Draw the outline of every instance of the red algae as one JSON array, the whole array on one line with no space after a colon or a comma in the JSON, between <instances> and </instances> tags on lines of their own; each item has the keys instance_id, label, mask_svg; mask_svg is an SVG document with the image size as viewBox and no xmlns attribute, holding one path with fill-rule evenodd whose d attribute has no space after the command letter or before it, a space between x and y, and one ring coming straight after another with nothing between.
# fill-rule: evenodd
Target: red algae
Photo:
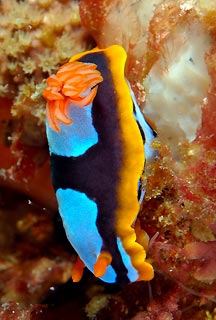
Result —
<instances>
[{"instance_id":1,"label":"red algae","mask_svg":"<svg viewBox=\"0 0 216 320\"><path fill-rule=\"evenodd\" d=\"M37 320L41 314L43 314L44 307L39 305L35 305L28 308L24 308L21 304L14 302L9 302L2 304L0 308L0 320Z\"/></svg>"},{"instance_id":2,"label":"red algae","mask_svg":"<svg viewBox=\"0 0 216 320\"><path fill-rule=\"evenodd\" d=\"M1 228L0 247L1 251L0 262L0 299L1 303L6 303L10 301L18 302L27 308L31 304L41 303L50 293L50 287L54 290L57 285L67 282L71 277L71 271L74 259L72 251L65 246L64 239L60 239L55 234L58 230L54 224L54 214L39 207L17 194L5 189L0 191L0 208ZM12 197L13 203L10 202Z\"/></svg>"},{"instance_id":3,"label":"red algae","mask_svg":"<svg viewBox=\"0 0 216 320\"><path fill-rule=\"evenodd\" d=\"M25 118L18 121L12 117L10 112L12 104L10 100L2 99L0 101L0 120L1 124L0 137L0 150L4 156L0 160L0 184L18 191L24 193L42 205L56 210L57 206L55 196L51 183L50 178L49 156L47 148L45 133L45 129L38 126L34 126L35 122L31 123L31 119Z\"/></svg>"},{"instance_id":4,"label":"red algae","mask_svg":"<svg viewBox=\"0 0 216 320\"><path fill-rule=\"evenodd\" d=\"M156 269L170 276L177 281L185 285L192 284L198 287L202 286L202 280L206 291L208 287L211 296L216 288L216 277L213 280L212 267L206 268L205 272L209 272L209 277L210 281L207 285L206 280L199 278L200 283L197 283L197 268L201 268L205 259L204 264L212 264L211 259L208 255L208 248L214 247L216 237L214 232L215 220L215 211L216 207L215 203L214 186L216 180L215 171L216 161L215 150L206 152L202 146L196 143L188 144L189 143L180 146L179 160L174 159L165 147L160 148L159 165L152 165L148 181L146 198L140 217L143 228L153 236L155 232L159 231L159 235L156 239L151 249ZM206 258L200 259L198 257L193 259L188 252L189 248L196 250L194 243L201 248L206 248ZM187 249L187 256L185 253Z\"/></svg>"},{"instance_id":5,"label":"red algae","mask_svg":"<svg viewBox=\"0 0 216 320\"><path fill-rule=\"evenodd\" d=\"M3 303L11 300L16 301L23 304L27 306L31 304L39 303L45 299L50 293L50 288L54 288L58 285L66 282L70 277L71 273L72 263L70 264L66 261L62 261L58 262L57 259L50 259L46 257L40 257L42 258L29 259L17 263L6 271L2 273L0 277L2 282L6 285L3 291L1 287L2 293L1 300Z\"/></svg>"},{"instance_id":6,"label":"red algae","mask_svg":"<svg viewBox=\"0 0 216 320\"><path fill-rule=\"evenodd\" d=\"M188 244L184 247L184 251L185 257L189 259L190 260L195 260L202 261L195 271L194 274L194 278L200 281L206 282L210 283L216 279L216 263L215 259L216 253L216 241L210 241L208 242L192 242Z\"/></svg>"},{"instance_id":7,"label":"red algae","mask_svg":"<svg viewBox=\"0 0 216 320\"><path fill-rule=\"evenodd\" d=\"M198 130L197 137L197 141L201 143L205 146L207 150L214 149L216 148L216 134L215 130L216 116L216 111L215 107L216 103L216 94L215 96L216 88L216 42L214 46L211 50L206 56L206 61L210 77L211 77L211 86L204 104L203 103L202 122L200 129Z\"/></svg>"},{"instance_id":8,"label":"red algae","mask_svg":"<svg viewBox=\"0 0 216 320\"><path fill-rule=\"evenodd\" d=\"M169 292L163 296L163 298L159 300L152 300L149 304L146 311L138 313L135 317L132 318L132 320L152 320L156 319L165 320L169 320L176 319L176 320L180 319L181 313L179 309L178 302L179 304L178 297L179 292L176 290L176 291L172 292L174 291Z\"/></svg>"}]
</instances>

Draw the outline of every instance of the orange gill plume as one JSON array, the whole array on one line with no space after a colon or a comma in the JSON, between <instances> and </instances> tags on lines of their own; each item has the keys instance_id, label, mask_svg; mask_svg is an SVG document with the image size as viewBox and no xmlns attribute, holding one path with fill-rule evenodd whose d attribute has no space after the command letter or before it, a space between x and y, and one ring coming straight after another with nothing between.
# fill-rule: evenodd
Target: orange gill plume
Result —
<instances>
[{"instance_id":1,"label":"orange gill plume","mask_svg":"<svg viewBox=\"0 0 216 320\"><path fill-rule=\"evenodd\" d=\"M70 125L73 122L68 115L68 106L70 103L77 107L83 107L89 105L93 100L97 92L98 84L103 81L103 79L99 71L96 69L98 65L91 63L84 63L78 61L74 61L62 65L56 74L49 77L46 81L48 87L45 89L43 94L45 99L47 100L47 116L49 125L51 129L60 132L59 122Z\"/></svg>"}]
</instances>

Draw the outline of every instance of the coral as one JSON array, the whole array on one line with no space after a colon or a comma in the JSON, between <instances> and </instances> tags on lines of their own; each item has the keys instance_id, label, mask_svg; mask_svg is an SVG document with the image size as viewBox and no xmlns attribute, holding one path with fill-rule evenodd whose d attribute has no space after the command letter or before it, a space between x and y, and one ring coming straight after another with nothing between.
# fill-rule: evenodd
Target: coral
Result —
<instances>
[{"instance_id":1,"label":"coral","mask_svg":"<svg viewBox=\"0 0 216 320\"><path fill-rule=\"evenodd\" d=\"M158 137L154 144L158 154L157 159L148 165L146 173L146 192L139 217L141 228L146 231L152 240L149 245L148 258L153 262L156 274L158 273L164 278L168 277L180 285L175 296L175 289L169 293L176 298L174 309L169 306L163 309L162 298L155 299L147 306L143 303L145 311L137 315L137 319L178 319L173 310L180 311L179 319L188 319L193 314L193 319L203 319L212 313L216 303L215 250L216 233L215 204L216 159L215 104L215 73L216 32L215 17L216 7L214 1L210 1L208 6L202 1L174 1L170 0L149 2L141 1L133 3L129 1L106 1L96 0L96 7L91 0L81 0L80 5L81 18L85 27L89 30L99 46L103 47L109 45L112 40L126 48L128 55L126 75L130 80L143 109L158 133ZM185 305L180 302L182 295L187 293L189 302ZM104 19L99 20L99 12L104 17ZM203 310L195 310L201 304ZM130 23L125 25L126 16ZM162 279L161 290L164 291Z\"/></svg>"},{"instance_id":2,"label":"coral","mask_svg":"<svg viewBox=\"0 0 216 320\"><path fill-rule=\"evenodd\" d=\"M71 277L72 259L73 255L56 242L54 234L53 215L37 207L37 210L29 199L29 205L20 204L26 201L18 194L19 202L16 198L17 194L11 190L16 190L27 195L43 207L50 208L54 211L56 210L56 202L49 176L49 160L44 126L45 116L45 101L42 96L45 84L44 79L60 65L69 59L74 53L82 51L86 47L85 32L81 30L78 9L78 3L74 1L12 1L1 1L0 10L0 91L1 95L0 106L0 119L1 123L0 138L0 148L2 156L0 162L0 172L1 190L0 194L1 209L0 214L1 222L0 226L1 230L0 244L1 250L1 286L0 300L3 304L0 313L0 319L38 319L37 315L33 316L34 311L30 304L41 302L59 284L64 283ZM65 18L56 20L59 14ZM14 303L7 303L13 299ZM67 42L63 47L62 42Z\"/></svg>"},{"instance_id":3,"label":"coral","mask_svg":"<svg viewBox=\"0 0 216 320\"><path fill-rule=\"evenodd\" d=\"M77 1L21 1L12 0L8 1L1 1L0 24L0 68L1 96L11 98L13 103L12 114L17 117L33 115L39 123L44 122L45 116L44 108L45 104L41 94L44 87L43 79L53 72L62 64L68 60L73 54L84 50L86 46L85 37L85 33L80 27L80 22Z\"/></svg>"},{"instance_id":4,"label":"coral","mask_svg":"<svg viewBox=\"0 0 216 320\"><path fill-rule=\"evenodd\" d=\"M60 65L64 63L74 54L87 49L86 33L81 27L80 23L78 1L61 1L21 1L11 0L9 1L1 1L0 20L0 95L1 121L3 125L1 129L1 148L5 155L0 162L0 184L11 187L27 194L46 206L56 208L56 203L49 177L49 159L47 149L44 124L45 120L45 101L42 95L45 85L45 78L57 69ZM4 140L10 130L10 142ZM45 183L41 183L42 177L46 177ZM38 189L38 184L43 185L42 189Z\"/></svg>"},{"instance_id":5,"label":"coral","mask_svg":"<svg viewBox=\"0 0 216 320\"><path fill-rule=\"evenodd\" d=\"M200 281L210 283L214 282L216 278L216 263L215 259L216 251L216 241L211 241L209 242L192 242L186 245L184 248L185 257L189 259L190 260L195 260L202 261L196 268L196 269L193 274L194 278Z\"/></svg>"},{"instance_id":6,"label":"coral","mask_svg":"<svg viewBox=\"0 0 216 320\"><path fill-rule=\"evenodd\" d=\"M150 70L144 81L144 85L146 92L145 113L148 118L153 119L157 125L157 129L160 134L160 140L174 149L180 140L185 138L189 141L193 141L196 137L197 130L200 126L202 117L202 109L203 101L206 99L208 90L210 86L210 79L205 61L205 54L210 50L212 43L208 32L202 25L195 13L192 10L179 20L177 25L164 40L156 50L159 56ZM195 55L198 50L199 56Z\"/></svg>"},{"instance_id":7,"label":"coral","mask_svg":"<svg viewBox=\"0 0 216 320\"><path fill-rule=\"evenodd\" d=\"M43 210L24 197L21 197L12 191L0 189L0 211L1 227L0 247L1 251L0 258L1 263L0 274L0 302L4 304L10 301L15 301L27 307L31 304L35 304L39 303L58 285L64 283L70 279L72 266L74 258L72 252L67 251L67 245L64 249L64 237L60 242L54 232L59 232L60 228L54 225L54 214L48 211ZM10 202L13 196L13 203Z\"/></svg>"},{"instance_id":8,"label":"coral","mask_svg":"<svg viewBox=\"0 0 216 320\"><path fill-rule=\"evenodd\" d=\"M141 225L152 237L158 231L159 235L155 240L149 252L155 263L156 270L171 277L184 286L192 288L194 292L215 300L216 277L214 271L214 252L216 236L215 233L215 200L214 187L216 179L215 172L216 165L215 158L216 154L214 149L206 151L204 146L195 142L191 144L186 143L179 146L179 157L176 161L166 146L161 146L157 164L151 164L150 174L148 180L146 198L140 215Z\"/></svg>"},{"instance_id":9,"label":"coral","mask_svg":"<svg viewBox=\"0 0 216 320\"><path fill-rule=\"evenodd\" d=\"M103 48L113 44L118 44L123 46L128 54L126 70L126 75L140 100L144 98L144 93L141 87L137 83L137 82L143 74L143 67L145 52L148 34L149 22L154 12L155 5L161 0L147 1L140 1L132 2L127 0L119 1L107 0L109 1L99 0L80 0L80 12L82 23L91 34L100 48ZM126 20L130 21L130 24L125 23Z\"/></svg>"},{"instance_id":10,"label":"coral","mask_svg":"<svg viewBox=\"0 0 216 320\"><path fill-rule=\"evenodd\" d=\"M37 317L43 313L43 311L44 307L39 305L35 305L28 308L24 308L22 305L17 302L7 302L3 304L2 304L0 308L0 320L35 320L39 318Z\"/></svg>"},{"instance_id":11,"label":"coral","mask_svg":"<svg viewBox=\"0 0 216 320\"><path fill-rule=\"evenodd\" d=\"M32 199L44 206L55 209L57 207L54 192L51 185L49 169L49 157L44 126L38 125L32 118L24 117L18 120L11 115L11 102L5 99L0 102L0 151L4 156L0 158L0 184L2 186L14 189L26 194Z\"/></svg>"},{"instance_id":12,"label":"coral","mask_svg":"<svg viewBox=\"0 0 216 320\"><path fill-rule=\"evenodd\" d=\"M174 320L180 319L181 313L179 310L178 302L179 298L179 294L178 290L174 291L171 291L164 295L161 299L155 300L150 301L146 311L138 313L133 319L134 320L155 320L153 319L169 320L176 319Z\"/></svg>"},{"instance_id":13,"label":"coral","mask_svg":"<svg viewBox=\"0 0 216 320\"><path fill-rule=\"evenodd\" d=\"M98 295L94 295L94 296L86 306L85 309L87 315L89 319L95 319L96 316L100 310L105 308L108 304L109 300L109 296L104 294L96 294Z\"/></svg>"},{"instance_id":14,"label":"coral","mask_svg":"<svg viewBox=\"0 0 216 320\"><path fill-rule=\"evenodd\" d=\"M216 135L215 131L216 115L216 27L215 23L216 11L215 1L188 1L158 0L150 1L86 0L74 1L28 0L23 1L3 0L0 6L0 84L0 122L0 183L2 188L0 195L0 216L1 280L0 297L3 304L0 310L0 319L35 319L39 319L40 306L30 307L29 303L40 303L54 291L54 306L51 315L64 314L66 319L87 305L86 311L89 318L106 319L195 319L215 319L216 294L215 254L216 232L215 206L216 156ZM114 43L124 46L128 54L126 74L144 111L146 111L158 134L158 138L154 145L158 154L157 159L148 165L146 177L146 192L139 217L140 227L150 235L148 258L154 265L156 277L149 283L135 283L123 288L111 288L99 283L100 290L94 291L96 280L87 274L81 284L71 284L72 290L61 295L55 288L70 279L70 271L74 258L73 254L53 221L56 208L55 196L49 178L49 159L44 126L45 114L45 102L41 94L44 88L44 79L53 73L73 55L84 50L94 42L86 42L87 30L101 48ZM28 196L37 203L36 207L21 196L17 191ZM176 65L181 75L174 78ZM187 59L195 48L196 53L191 60ZM50 310L44 311L44 319L48 319ZM174 109L178 102L182 109ZM13 299L21 303L6 302ZM81 22L79 17L78 4L80 8ZM186 77L188 72L193 78ZM158 90L162 82L164 87ZM86 31L81 28L82 23Z\"/></svg>"}]
</instances>

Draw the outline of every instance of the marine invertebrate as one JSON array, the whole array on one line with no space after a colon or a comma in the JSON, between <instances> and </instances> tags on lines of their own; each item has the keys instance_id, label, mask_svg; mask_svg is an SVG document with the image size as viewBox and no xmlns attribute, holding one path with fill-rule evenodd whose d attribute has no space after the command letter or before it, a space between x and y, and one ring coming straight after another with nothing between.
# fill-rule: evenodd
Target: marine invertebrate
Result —
<instances>
[{"instance_id":1,"label":"marine invertebrate","mask_svg":"<svg viewBox=\"0 0 216 320\"><path fill-rule=\"evenodd\" d=\"M148 257L154 260L156 275L151 283L153 301L149 303L148 288L145 283L135 283L120 291L117 297L113 294L109 295L106 308L100 312L98 308L94 316L101 319L114 318L131 319L141 310L140 318L164 316L185 319L209 319L215 317L215 274L213 248L215 251L215 158L216 89L215 84L216 65L215 42L216 37L215 19L216 15L215 0L205 1L176 0L153 1L107 0L80 0L82 23L95 39L98 47L103 48L116 42L126 48L128 56L125 72L136 95L143 104L143 109L147 104L149 115L157 127L159 141L164 141L159 145L159 156L157 161L146 168L148 173L145 196L139 217L141 229L147 231L150 237L159 232L158 237L148 251ZM4 47L1 55L0 74L1 83L0 87L1 95L14 98L13 104L1 99L1 138L0 149L1 153L0 172L1 185L11 188L15 188L39 201L45 206L51 206L55 210L54 199L48 178L49 166L44 132L45 104L41 94L45 86L45 81L40 81L57 70L58 66L66 62L71 55L91 47L92 43L86 44L83 31L79 28L78 1L69 0L59 1L42 0L36 1L11 1L1 0L0 52ZM14 298L14 291L18 296L16 283L21 288L25 284L31 289L31 284L35 285L34 278L28 278L31 271L19 278L18 271L22 270L22 260L19 268L12 267L3 253L2 259L1 284L7 299ZM7 249L13 240L12 236L8 242L8 231L14 230L10 220L17 214L17 208L12 212L3 212L1 216L2 236ZM179 78L172 78L176 66L185 67L186 71L198 72L199 77L193 77L190 86L183 86L190 80L186 77L181 83L181 96L173 83L179 84ZM81 307L79 303L73 304L74 295L67 292L65 296L61 294L54 298L54 303L71 298L70 310L65 314L65 319ZM16 306L10 306L2 305L1 317L13 316L17 318ZM166 295L167 286L166 277L181 284L178 288L174 288ZM175 112L176 101L180 102L180 97L189 107L183 112ZM45 287L53 275L47 270L47 277L39 278L39 287ZM186 117L194 109L197 113L195 119L189 126ZM56 252L56 244L50 243L51 255L59 257L63 249ZM67 268L67 280L70 276L71 263L62 266L62 275ZM167 122L167 128L156 114L162 110ZM28 241L33 227L19 235ZM172 79L166 83L163 90L157 90L161 80ZM152 105L152 99L162 94L164 100ZM171 132L176 136L172 147L168 138ZM12 258L18 254L26 255L22 246L20 251L12 252ZM86 290L87 281L71 286L77 289L84 284ZM38 290L37 302L41 302L43 290ZM22 295L23 304L33 295ZM166 105L169 101L173 112L167 112ZM28 253L38 249L38 244L29 248ZM13 281L4 281L8 274L13 277ZM16 120L9 115L11 104L13 114ZM105 285L100 283L100 292L104 290ZM168 303L175 296L174 306ZM196 95L189 95L191 87ZM151 113L151 106L159 108ZM158 286L153 286L159 275ZM195 65L189 59L191 52ZM7 228L4 219L10 219ZM194 140L190 144L184 138ZM176 130L179 124L183 125L180 130ZM28 222L22 215L21 221ZM52 311L58 314L58 307ZM200 29L200 37L195 34ZM193 55L193 47L198 48ZM5 116L5 106L9 112ZM39 267L37 275L42 274ZM201 47L196 46L200 40ZM203 84L199 91L199 83ZM10 291L10 283L14 284ZM65 18L59 20L59 15ZM52 224L52 218L48 223Z\"/></svg>"},{"instance_id":2,"label":"marine invertebrate","mask_svg":"<svg viewBox=\"0 0 216 320\"><path fill-rule=\"evenodd\" d=\"M145 260L146 256L145 248L136 241L136 234L133 225L139 210L138 198L141 197L142 191L138 194L141 176L144 169L144 149L149 159L152 155L151 143L155 134L142 115L124 75L126 54L122 47L113 45L104 50L98 48L73 56L69 63L61 67L55 76L51 76L47 81L48 87L44 92L47 102L48 115L47 134L51 156L52 178L59 206L59 210L63 220L67 235L72 245L78 253L82 262L78 261L73 272L74 281L81 276L80 266L86 265L95 275L108 282L116 282L124 283L140 280L150 280L153 276L153 267ZM83 232L87 241L83 243Z\"/></svg>"}]
</instances>

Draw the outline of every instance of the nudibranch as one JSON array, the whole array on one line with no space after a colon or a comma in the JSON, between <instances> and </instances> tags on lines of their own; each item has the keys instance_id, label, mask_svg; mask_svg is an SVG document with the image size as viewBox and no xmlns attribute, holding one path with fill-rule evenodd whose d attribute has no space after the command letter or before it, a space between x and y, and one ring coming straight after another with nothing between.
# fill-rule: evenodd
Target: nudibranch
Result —
<instances>
[{"instance_id":1,"label":"nudibranch","mask_svg":"<svg viewBox=\"0 0 216 320\"><path fill-rule=\"evenodd\" d=\"M103 281L111 283L117 282L122 284L142 280L149 280L153 278L154 273L152 265L146 259L146 250L138 241L134 226L138 214L143 193L141 186L141 177L144 171L145 161L153 155L151 144L155 136L154 131L146 121L141 112L128 82L125 78L124 73L126 54L123 48L115 44L105 49L94 49L74 56L53 75L47 79L47 87L43 93L47 101L47 123L46 128L51 160L51 176L65 230L70 243L77 252L79 256L72 271L72 277L74 281L80 281L84 265Z\"/></svg>"}]
</instances>

